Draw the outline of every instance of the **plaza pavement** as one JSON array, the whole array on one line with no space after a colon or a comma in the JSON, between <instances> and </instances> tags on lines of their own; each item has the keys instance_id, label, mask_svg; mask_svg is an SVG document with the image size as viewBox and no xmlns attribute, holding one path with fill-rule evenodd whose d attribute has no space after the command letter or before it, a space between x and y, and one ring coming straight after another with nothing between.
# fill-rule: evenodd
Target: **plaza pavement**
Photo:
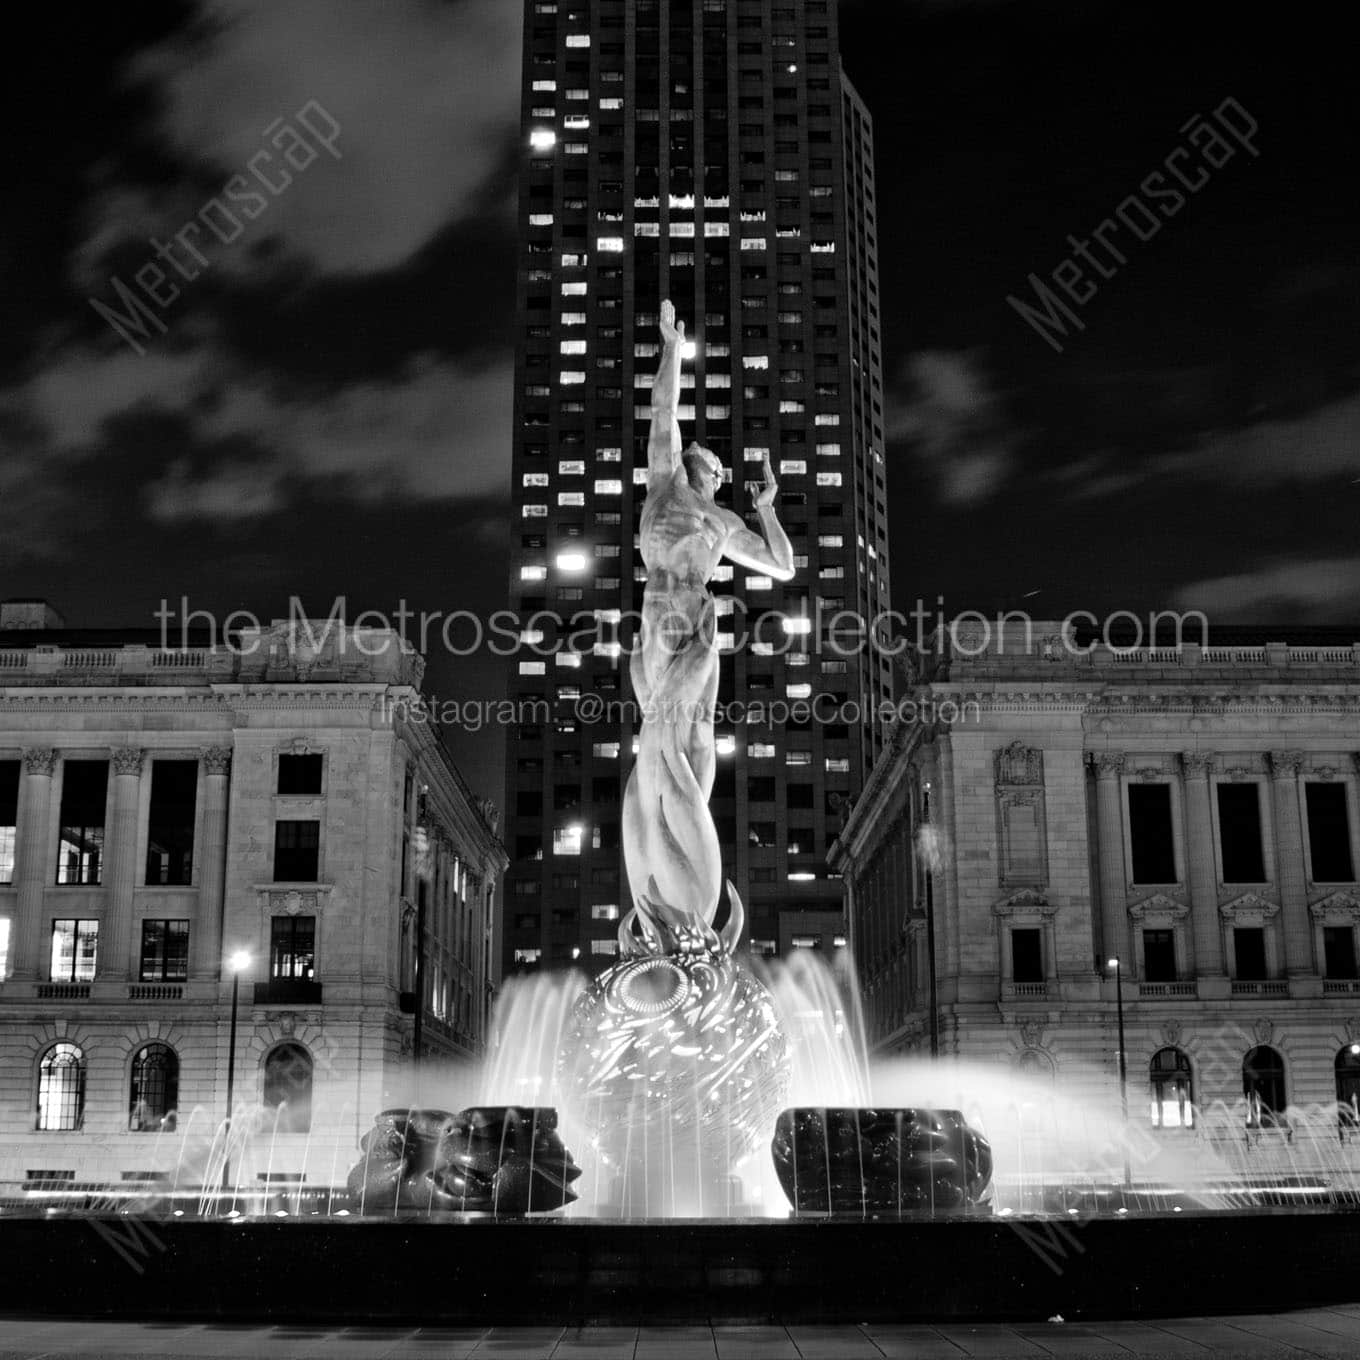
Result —
<instances>
[{"instance_id":1,"label":"plaza pavement","mask_svg":"<svg viewBox=\"0 0 1360 1360\"><path fill-rule=\"evenodd\" d=\"M902 1325L527 1328L345 1327L287 1325L85 1322L0 1317L0 1360L57 1360L66 1357L101 1357L113 1360L248 1358L252 1360L585 1360L969 1360L994 1360L1138 1356L1147 1358L1244 1357L1248 1360L1347 1360L1360 1354L1360 1303L1280 1314L1106 1322Z\"/></svg>"}]
</instances>

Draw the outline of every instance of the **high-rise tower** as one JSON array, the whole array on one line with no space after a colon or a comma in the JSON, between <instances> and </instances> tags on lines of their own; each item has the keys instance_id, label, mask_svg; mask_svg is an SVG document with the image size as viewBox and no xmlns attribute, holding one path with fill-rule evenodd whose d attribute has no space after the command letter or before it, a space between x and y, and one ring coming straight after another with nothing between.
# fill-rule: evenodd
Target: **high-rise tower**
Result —
<instances>
[{"instance_id":1,"label":"high-rise tower","mask_svg":"<svg viewBox=\"0 0 1360 1360\"><path fill-rule=\"evenodd\" d=\"M725 658L720 702L741 709L718 714L719 770L712 803L727 870L745 897L752 950L765 954L837 935L842 887L824 865L845 805L882 745L877 708L893 694L892 668L866 636L889 605L872 121L840 68L835 3L819 0L526 0L513 493L511 602L524 628L511 675L523 722L508 733L505 970L572 961L596 969L611 961L618 918L629 906L618 827L634 734L626 656L644 584L634 533L644 494L649 391L656 367L660 300L671 297L694 342L681 428L729 465L731 505L745 514L767 453L780 482L779 513L797 552L797 578L787 586L722 566L715 580Z\"/></svg>"}]
</instances>

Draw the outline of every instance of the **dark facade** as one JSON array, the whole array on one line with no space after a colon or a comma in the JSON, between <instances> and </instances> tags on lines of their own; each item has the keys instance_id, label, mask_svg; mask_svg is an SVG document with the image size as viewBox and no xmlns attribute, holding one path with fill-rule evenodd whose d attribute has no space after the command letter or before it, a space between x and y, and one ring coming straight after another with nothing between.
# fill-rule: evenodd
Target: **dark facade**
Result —
<instances>
[{"instance_id":1,"label":"dark facade","mask_svg":"<svg viewBox=\"0 0 1360 1360\"><path fill-rule=\"evenodd\" d=\"M772 724L718 720L720 763L713 804L728 872L745 898L754 950L777 952L781 912L840 912L841 883L824 868L844 803L881 746L880 732L861 716L892 691L891 669L843 627L839 651L825 647L832 617L843 609L871 621L889 606L871 121L840 69L835 4L809 0L777 6L745 0L530 1L526 4L517 371L511 600L527 630L512 671L517 698L539 704L540 721L510 730L507 846L513 858L503 940L506 971L551 962L606 966L628 898L618 831L636 718L628 709L629 614L640 607L644 578L633 531L643 501L650 390L659 351L658 307L669 296L695 345L680 416L685 435L712 449L731 469L723 499L744 513L767 451L781 484L779 513L797 552L797 579L784 586L722 566L715 581L724 649L722 701L780 707ZM586 720L578 696L604 702L599 721ZM785 701L817 707L783 722Z\"/></svg>"}]
</instances>

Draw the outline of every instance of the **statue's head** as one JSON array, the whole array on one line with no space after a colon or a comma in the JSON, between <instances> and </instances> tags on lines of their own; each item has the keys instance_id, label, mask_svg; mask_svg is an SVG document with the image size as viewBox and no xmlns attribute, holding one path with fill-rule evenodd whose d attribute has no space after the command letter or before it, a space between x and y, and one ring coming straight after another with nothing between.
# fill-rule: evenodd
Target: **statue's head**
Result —
<instances>
[{"instance_id":1,"label":"statue's head","mask_svg":"<svg viewBox=\"0 0 1360 1360\"><path fill-rule=\"evenodd\" d=\"M712 501L723 482L723 465L716 455L694 442L683 452L682 459L691 488L705 499Z\"/></svg>"}]
</instances>

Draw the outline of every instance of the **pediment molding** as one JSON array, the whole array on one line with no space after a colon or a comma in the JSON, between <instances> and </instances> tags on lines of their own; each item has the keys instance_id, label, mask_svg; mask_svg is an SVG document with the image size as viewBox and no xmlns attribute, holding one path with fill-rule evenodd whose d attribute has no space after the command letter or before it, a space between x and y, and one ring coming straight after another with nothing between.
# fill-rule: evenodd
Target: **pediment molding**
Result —
<instances>
[{"instance_id":1,"label":"pediment molding","mask_svg":"<svg viewBox=\"0 0 1360 1360\"><path fill-rule=\"evenodd\" d=\"M1220 915L1226 920L1244 919L1254 917L1259 918L1262 922L1272 919L1280 910L1279 904L1270 901L1256 892L1247 892L1221 904L1219 908Z\"/></svg>"},{"instance_id":2,"label":"pediment molding","mask_svg":"<svg viewBox=\"0 0 1360 1360\"><path fill-rule=\"evenodd\" d=\"M1026 888L1010 894L993 904L992 911L995 916L1003 918L1016 917L1049 917L1056 913L1057 905L1051 901L1046 894L1036 889Z\"/></svg>"},{"instance_id":3,"label":"pediment molding","mask_svg":"<svg viewBox=\"0 0 1360 1360\"><path fill-rule=\"evenodd\" d=\"M1160 892L1151 895L1129 905L1127 909L1131 921L1140 922L1162 918L1181 919L1188 915L1189 908L1187 903Z\"/></svg>"}]
</instances>

